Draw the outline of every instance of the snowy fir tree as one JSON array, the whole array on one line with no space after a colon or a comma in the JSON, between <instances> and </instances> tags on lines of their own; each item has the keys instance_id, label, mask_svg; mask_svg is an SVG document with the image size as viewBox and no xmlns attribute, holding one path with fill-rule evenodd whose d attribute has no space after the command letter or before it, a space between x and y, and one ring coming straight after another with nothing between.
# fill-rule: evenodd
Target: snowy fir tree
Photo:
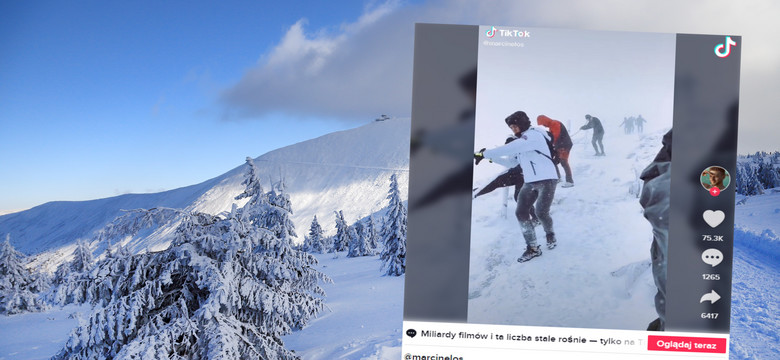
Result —
<instances>
[{"instance_id":1,"label":"snowy fir tree","mask_svg":"<svg viewBox=\"0 0 780 360\"><path fill-rule=\"evenodd\" d=\"M326 252L326 239L323 234L323 230L318 222L316 215L315 215L311 224L309 232L305 239L303 250L312 253L317 253L321 254Z\"/></svg>"},{"instance_id":2,"label":"snowy fir tree","mask_svg":"<svg viewBox=\"0 0 780 360\"><path fill-rule=\"evenodd\" d=\"M129 248L119 245L122 239L135 236L142 230L161 226L181 217L185 213L177 209L159 207L148 210L144 209L123 210L123 214L116 218L97 233L93 239L93 243L106 243L106 258L117 255L129 256ZM66 287L56 289L52 295L55 302L78 303L86 301L80 297L66 300L66 298L79 294L85 295L83 288L87 285L80 280L80 274L89 269L94 260L87 244L79 241L72 262L60 264L56 270L52 282L57 286L68 283ZM112 245L115 241L118 245Z\"/></svg>"},{"instance_id":3,"label":"snowy fir tree","mask_svg":"<svg viewBox=\"0 0 780 360\"><path fill-rule=\"evenodd\" d=\"M220 216L194 212L184 215L169 249L129 256L114 256L102 260L90 274L92 286L88 288L90 302L96 306L89 320L72 334L65 347L55 358L60 359L94 359L115 358L138 359L298 359L295 353L285 348L281 337L305 326L324 306L324 292L318 283L330 280L314 268L317 262L314 256L293 249L288 237L276 235L288 233L284 220L285 210L269 201L273 194L264 193L258 181L257 170L248 157L249 173L245 182L246 190L238 198L249 198L243 208L234 207ZM280 211L272 215L282 223L270 224L266 215L272 211Z\"/></svg>"},{"instance_id":4,"label":"snowy fir tree","mask_svg":"<svg viewBox=\"0 0 780 360\"><path fill-rule=\"evenodd\" d=\"M347 250L351 239L350 234L349 228L344 218L343 211L335 212L336 217L335 222L335 226L337 231L333 243L333 252L339 252Z\"/></svg>"},{"instance_id":5,"label":"snowy fir tree","mask_svg":"<svg viewBox=\"0 0 780 360\"><path fill-rule=\"evenodd\" d=\"M759 180L755 169L753 168L752 163L739 164L737 168L736 185L736 192L748 196L764 194L764 187Z\"/></svg>"},{"instance_id":6,"label":"snowy fir tree","mask_svg":"<svg viewBox=\"0 0 780 360\"><path fill-rule=\"evenodd\" d=\"M70 262L61 264L56 270L54 282L57 286L52 294L54 302L62 305L72 303L82 303L87 301L88 292L87 290L91 283L89 272L94 265L94 258L88 244L84 241L78 240L76 249L73 254L73 258Z\"/></svg>"},{"instance_id":7,"label":"snowy fir tree","mask_svg":"<svg viewBox=\"0 0 780 360\"><path fill-rule=\"evenodd\" d=\"M158 227L169 224L181 217L183 213L182 210L162 207L157 207L152 209L123 210L123 214L116 218L102 229L98 233L93 239L93 243L106 243L108 248L114 243L119 243L124 239L128 237L134 237L143 230L160 228Z\"/></svg>"},{"instance_id":8,"label":"snowy fir tree","mask_svg":"<svg viewBox=\"0 0 780 360\"><path fill-rule=\"evenodd\" d=\"M63 263L58 265L54 273L52 280L53 285L58 286L68 280L70 274L69 267L69 263Z\"/></svg>"},{"instance_id":9,"label":"snowy fir tree","mask_svg":"<svg viewBox=\"0 0 780 360\"><path fill-rule=\"evenodd\" d=\"M26 312L32 312L45 310L46 306L44 301L40 298L38 293L46 288L47 286L41 276L32 273L25 267L26 257L21 253L15 250L10 243L10 235L7 235L5 242L0 245L0 314L8 315Z\"/></svg>"},{"instance_id":10,"label":"snowy fir tree","mask_svg":"<svg viewBox=\"0 0 780 360\"><path fill-rule=\"evenodd\" d=\"M771 162L765 161L770 159L768 155L765 160L760 162L756 171L756 175L761 183L764 189L769 189L774 188L780 186L780 174L778 174L777 170Z\"/></svg>"},{"instance_id":11,"label":"snowy fir tree","mask_svg":"<svg viewBox=\"0 0 780 360\"><path fill-rule=\"evenodd\" d=\"M335 252L334 248L335 239L335 235L330 235L332 236L325 236L323 240L324 244L324 249L326 249L326 252L331 253Z\"/></svg>"},{"instance_id":12,"label":"snowy fir tree","mask_svg":"<svg viewBox=\"0 0 780 360\"><path fill-rule=\"evenodd\" d=\"M399 276L405 273L406 240L407 230L407 211L402 204L396 174L391 175L391 183L387 198L389 199L388 213L382 229L382 240L384 247L381 253L381 257L385 271L385 275Z\"/></svg>"},{"instance_id":13,"label":"snowy fir tree","mask_svg":"<svg viewBox=\"0 0 780 360\"><path fill-rule=\"evenodd\" d=\"M352 225L353 226L348 226L347 231L349 235L348 238L349 240L347 253L347 257L357 257L362 256L360 250L360 243L361 241L359 233L363 230L359 220Z\"/></svg>"},{"instance_id":14,"label":"snowy fir tree","mask_svg":"<svg viewBox=\"0 0 780 360\"><path fill-rule=\"evenodd\" d=\"M88 244L84 241L78 241L76 249L73 254L74 258L69 264L71 274L72 273L82 273L87 271L91 269L94 264L94 257L90 248Z\"/></svg>"},{"instance_id":15,"label":"snowy fir tree","mask_svg":"<svg viewBox=\"0 0 780 360\"><path fill-rule=\"evenodd\" d=\"M765 190L780 187L780 152L769 153L765 152L758 152L745 156L740 156L738 159L736 175L736 192L743 195L758 195L763 194Z\"/></svg>"},{"instance_id":16,"label":"snowy fir tree","mask_svg":"<svg viewBox=\"0 0 780 360\"><path fill-rule=\"evenodd\" d=\"M292 238L297 236L294 230L294 225L290 217L292 214L292 208L289 196L285 191L285 184L281 180L268 194L268 204L270 205L262 217L264 220L259 225L273 231L275 236L282 238L292 243Z\"/></svg>"},{"instance_id":17,"label":"snowy fir tree","mask_svg":"<svg viewBox=\"0 0 780 360\"><path fill-rule=\"evenodd\" d=\"M44 295L51 287L51 282L52 280L48 273L41 269L43 268L39 268L31 272L32 278L32 282L27 286L28 290L41 296L43 302L45 299Z\"/></svg>"},{"instance_id":18,"label":"snowy fir tree","mask_svg":"<svg viewBox=\"0 0 780 360\"><path fill-rule=\"evenodd\" d=\"M366 226L362 220L358 219L353 226L349 227L352 231L351 241L349 246L348 257L352 257L369 256L374 255L373 249L371 248Z\"/></svg>"},{"instance_id":19,"label":"snowy fir tree","mask_svg":"<svg viewBox=\"0 0 780 360\"><path fill-rule=\"evenodd\" d=\"M374 223L373 216L369 216L366 220L365 228L366 236L368 240L369 248L371 249L372 255L376 253L379 246L379 234L378 234Z\"/></svg>"}]
</instances>

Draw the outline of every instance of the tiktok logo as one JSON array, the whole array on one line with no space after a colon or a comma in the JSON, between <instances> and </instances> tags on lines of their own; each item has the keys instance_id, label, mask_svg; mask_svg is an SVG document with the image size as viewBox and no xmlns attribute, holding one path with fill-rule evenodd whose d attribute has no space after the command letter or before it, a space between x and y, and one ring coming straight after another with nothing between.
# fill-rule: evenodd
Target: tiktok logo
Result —
<instances>
[{"instance_id":1,"label":"tiktok logo","mask_svg":"<svg viewBox=\"0 0 780 360\"><path fill-rule=\"evenodd\" d=\"M488 38L492 38L494 37L496 32L496 28L492 26L491 25L491 29L487 31L486 30L486 35Z\"/></svg>"},{"instance_id":2,"label":"tiktok logo","mask_svg":"<svg viewBox=\"0 0 780 360\"><path fill-rule=\"evenodd\" d=\"M714 49L715 55L721 58L725 58L729 56L731 51L731 46L736 46L737 44L736 42L732 40L730 36L725 37L725 43L718 44Z\"/></svg>"}]
</instances>

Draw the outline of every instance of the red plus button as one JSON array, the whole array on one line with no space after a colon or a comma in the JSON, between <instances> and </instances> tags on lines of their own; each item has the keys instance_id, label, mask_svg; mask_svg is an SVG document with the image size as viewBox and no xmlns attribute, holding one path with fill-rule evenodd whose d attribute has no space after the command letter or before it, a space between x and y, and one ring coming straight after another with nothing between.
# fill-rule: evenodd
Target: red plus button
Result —
<instances>
[{"instance_id":1,"label":"red plus button","mask_svg":"<svg viewBox=\"0 0 780 360\"><path fill-rule=\"evenodd\" d=\"M648 335L648 350L657 351L693 352L708 353L726 353L727 340L724 338L711 338L689 337L667 336L658 336Z\"/></svg>"},{"instance_id":2,"label":"red plus button","mask_svg":"<svg viewBox=\"0 0 780 360\"><path fill-rule=\"evenodd\" d=\"M721 191L720 190L718 187L714 187L714 186L710 188L710 194L715 197L719 196Z\"/></svg>"}]
</instances>

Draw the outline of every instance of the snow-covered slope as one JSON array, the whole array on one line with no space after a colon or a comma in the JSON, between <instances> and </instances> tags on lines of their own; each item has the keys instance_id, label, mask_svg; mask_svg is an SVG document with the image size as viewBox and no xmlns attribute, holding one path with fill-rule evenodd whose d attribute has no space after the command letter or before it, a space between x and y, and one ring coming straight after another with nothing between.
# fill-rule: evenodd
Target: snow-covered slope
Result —
<instances>
[{"instance_id":1,"label":"snow-covered slope","mask_svg":"<svg viewBox=\"0 0 780 360\"><path fill-rule=\"evenodd\" d=\"M404 277L380 276L381 261L378 256L346 258L343 253L336 258L331 254L316 255L320 262L320 269L333 279L333 284L324 284L323 288L327 294L327 309L306 328L284 337L285 346L296 351L303 359L312 360L347 359L377 360L382 359L401 359L403 292Z\"/></svg>"},{"instance_id":2,"label":"snow-covered slope","mask_svg":"<svg viewBox=\"0 0 780 360\"><path fill-rule=\"evenodd\" d=\"M369 124L357 128L329 134L272 151L254 159L265 179L267 187L281 179L285 181L293 206L293 220L301 241L315 213L327 234L335 232L333 210L343 210L348 222L381 210L388 203L385 199L389 186L390 174L397 173L405 197L408 180L409 119L393 119ZM76 239L92 239L94 234L126 210L157 207L184 208L213 213L229 210L235 196L241 192L245 166L241 165L228 172L199 184L155 194L130 194L98 200L75 202L50 202L22 212L0 216L0 234L11 233L11 242L19 250L27 254L58 253L48 264L49 269L72 251ZM165 245L163 240L166 230L162 229L153 234L143 233L144 238L133 241L133 250L138 251L148 246L157 247ZM237 155L236 164L243 164L243 156ZM100 245L93 244L94 251L100 251Z\"/></svg>"},{"instance_id":3,"label":"snow-covered slope","mask_svg":"<svg viewBox=\"0 0 780 360\"><path fill-rule=\"evenodd\" d=\"M769 189L766 194L747 197L738 197L735 212L734 263L732 285L732 302L730 359L780 359L780 236L780 194L779 189Z\"/></svg>"},{"instance_id":4,"label":"snow-covered slope","mask_svg":"<svg viewBox=\"0 0 780 360\"><path fill-rule=\"evenodd\" d=\"M546 248L544 231L537 226L537 240L542 246L543 255L524 264L516 261L526 247L520 227L514 215L515 201L508 200L509 210L504 218L499 210L505 195L502 189L475 199L473 205L468 321L478 323L643 330L657 317L652 300L655 292L648 255L652 240L650 224L645 220L637 198L638 176L661 148L661 140L665 130L649 134L614 135L604 140L606 156L597 158L588 138L583 134L575 138L570 160L576 186L569 188L557 187L551 211L558 245L553 251ZM475 171L475 186L483 186L505 169L495 165L489 166L479 165Z\"/></svg>"}]
</instances>

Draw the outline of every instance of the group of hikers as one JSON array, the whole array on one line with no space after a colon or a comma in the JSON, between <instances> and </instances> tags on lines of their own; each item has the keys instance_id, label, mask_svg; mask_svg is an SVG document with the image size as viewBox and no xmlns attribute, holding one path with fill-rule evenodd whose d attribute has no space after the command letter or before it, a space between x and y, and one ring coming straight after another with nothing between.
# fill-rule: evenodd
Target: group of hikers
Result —
<instances>
[{"instance_id":1,"label":"group of hikers","mask_svg":"<svg viewBox=\"0 0 780 360\"><path fill-rule=\"evenodd\" d=\"M647 121L643 118L641 114L636 117L632 116L628 117L624 117L623 122L618 126L624 128L625 134L633 134L635 127L638 133L643 133L643 126Z\"/></svg>"},{"instance_id":2,"label":"group of hikers","mask_svg":"<svg viewBox=\"0 0 780 360\"><path fill-rule=\"evenodd\" d=\"M475 194L474 198L488 193L500 187L515 186L514 199L518 202L515 214L520 226L527 246L525 252L518 258L518 262L525 262L542 254L541 245L537 244L535 226L541 224L546 234L547 249L554 249L557 245L550 209L558 183L562 182L561 187L573 187L574 183L569 158L573 143L564 124L545 115L538 115L537 126L533 126L527 114L520 110L506 117L505 122L514 135L507 138L504 145L490 150L484 148L473 154L477 165L484 159L509 168ZM597 156L605 156L603 143L604 129L599 119L590 115L585 115L587 122L580 130L593 129L592 144ZM565 179L561 179L558 164L564 169Z\"/></svg>"}]
</instances>

